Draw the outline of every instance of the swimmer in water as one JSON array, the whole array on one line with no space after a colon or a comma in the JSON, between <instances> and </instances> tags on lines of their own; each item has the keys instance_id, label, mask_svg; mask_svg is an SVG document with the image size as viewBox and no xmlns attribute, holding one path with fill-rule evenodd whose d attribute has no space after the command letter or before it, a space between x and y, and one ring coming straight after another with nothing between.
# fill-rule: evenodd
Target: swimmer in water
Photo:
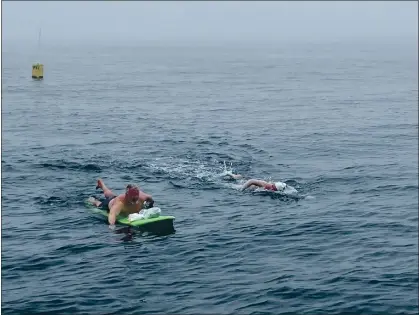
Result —
<instances>
[{"instance_id":1,"label":"swimmer in water","mask_svg":"<svg viewBox=\"0 0 419 315\"><path fill-rule=\"evenodd\" d=\"M137 213L142 210L145 202L147 202L149 208L153 207L154 201L151 195L149 195L141 191L138 186L130 184L126 186L125 194L115 195L104 183L102 179L98 179L96 189L102 189L105 197L104 201L100 201L91 196L88 200L88 202L93 205L100 209L106 210L109 214L108 217L108 221L111 229L115 229L115 223L117 215L121 213L122 214L127 216L132 213Z\"/></svg>"},{"instance_id":2,"label":"swimmer in water","mask_svg":"<svg viewBox=\"0 0 419 315\"><path fill-rule=\"evenodd\" d=\"M263 180L253 179L248 179L243 185L241 189L242 190L244 190L248 188L252 189L253 188L262 188L269 191L283 191L287 186L287 184L282 182L268 182ZM244 177L243 176L239 174L227 173L225 174L236 180L242 179Z\"/></svg>"}]
</instances>

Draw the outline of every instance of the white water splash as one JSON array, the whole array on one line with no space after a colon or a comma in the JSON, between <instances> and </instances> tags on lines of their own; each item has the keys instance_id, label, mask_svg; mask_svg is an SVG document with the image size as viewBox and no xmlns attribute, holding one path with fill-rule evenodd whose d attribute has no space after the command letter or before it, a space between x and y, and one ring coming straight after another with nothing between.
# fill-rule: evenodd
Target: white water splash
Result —
<instances>
[{"instance_id":1,"label":"white water splash","mask_svg":"<svg viewBox=\"0 0 419 315\"><path fill-rule=\"evenodd\" d=\"M211 165L202 161L198 160L177 159L173 157L166 158L161 158L155 159L156 163L150 163L148 167L154 171L162 172L169 175L170 177L183 178L204 180L208 182L218 184L224 187L236 190L242 190L243 185L248 179L239 179L233 182L227 182L223 179L227 178L231 179L230 175L235 174L232 161L227 164L225 160L222 167ZM285 185L285 189L273 193L285 194L290 195L294 195L298 193L297 189L283 182L276 181ZM262 188L257 188L253 191L266 191ZM267 181L273 182L270 177Z\"/></svg>"}]
</instances>

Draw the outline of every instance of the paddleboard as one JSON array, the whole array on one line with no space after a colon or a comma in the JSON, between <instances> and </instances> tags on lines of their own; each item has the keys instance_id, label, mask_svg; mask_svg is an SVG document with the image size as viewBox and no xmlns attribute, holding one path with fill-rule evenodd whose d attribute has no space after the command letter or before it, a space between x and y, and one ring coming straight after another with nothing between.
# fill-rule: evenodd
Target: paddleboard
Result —
<instances>
[{"instance_id":1,"label":"paddleboard","mask_svg":"<svg viewBox=\"0 0 419 315\"><path fill-rule=\"evenodd\" d=\"M138 219L130 221L127 216L119 215L116 218L116 222L120 224L140 228L141 230L155 232L166 230L174 230L173 222L175 218L174 216L159 216L154 218L142 219ZM86 202L86 205L92 213L96 214L103 217L107 220L108 216L108 212L106 210L100 209Z\"/></svg>"}]
</instances>

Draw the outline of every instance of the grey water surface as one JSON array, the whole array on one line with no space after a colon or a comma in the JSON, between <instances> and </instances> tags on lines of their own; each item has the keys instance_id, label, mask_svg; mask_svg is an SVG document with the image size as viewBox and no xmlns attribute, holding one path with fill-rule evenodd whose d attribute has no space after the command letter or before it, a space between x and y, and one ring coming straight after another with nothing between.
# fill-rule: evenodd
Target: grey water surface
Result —
<instances>
[{"instance_id":1,"label":"grey water surface","mask_svg":"<svg viewBox=\"0 0 419 315\"><path fill-rule=\"evenodd\" d=\"M44 50L45 79L34 82L30 77L32 61L30 51L13 46L3 46L2 76L2 314L52 313L114 314L229 314L282 313L317 314L418 314L418 79L417 46L407 42L396 44L380 41L338 41L317 43L186 45L163 44L101 45L55 45ZM154 197L163 214L174 215L176 232L166 236L114 233L106 223L93 217L83 203L88 196L101 194L94 189L98 177L116 192L123 192L125 185L132 182ZM224 164L247 177L286 182L298 191L293 194L241 191L236 184L223 178Z\"/></svg>"}]
</instances>

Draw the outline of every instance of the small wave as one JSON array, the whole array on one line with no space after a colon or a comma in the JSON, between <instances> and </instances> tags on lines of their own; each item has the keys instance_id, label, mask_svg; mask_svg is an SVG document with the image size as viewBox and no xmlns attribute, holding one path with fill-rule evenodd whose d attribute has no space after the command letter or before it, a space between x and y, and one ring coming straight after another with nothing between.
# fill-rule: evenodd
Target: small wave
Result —
<instances>
[{"instance_id":1,"label":"small wave","mask_svg":"<svg viewBox=\"0 0 419 315\"><path fill-rule=\"evenodd\" d=\"M417 185L405 185L401 186L397 185L389 185L378 186L375 188L367 189L359 188L361 189L356 189L350 192L351 195L359 194L372 193L380 193L389 192L404 191L402 192L411 191L416 191L417 193L418 187Z\"/></svg>"},{"instance_id":2,"label":"small wave","mask_svg":"<svg viewBox=\"0 0 419 315\"><path fill-rule=\"evenodd\" d=\"M189 188L189 186L187 185L180 184L176 183L173 181L169 181L169 182L172 186L176 188L185 189Z\"/></svg>"},{"instance_id":3,"label":"small wave","mask_svg":"<svg viewBox=\"0 0 419 315\"><path fill-rule=\"evenodd\" d=\"M10 164L6 162L3 159L2 162L2 171L5 172L11 172L16 170L16 168Z\"/></svg>"},{"instance_id":4,"label":"small wave","mask_svg":"<svg viewBox=\"0 0 419 315\"><path fill-rule=\"evenodd\" d=\"M69 244L61 246L54 251L54 255L61 256L74 255L74 254L78 255L83 253L86 252L95 251L96 249L100 249L104 248L104 245L100 244Z\"/></svg>"},{"instance_id":5,"label":"small wave","mask_svg":"<svg viewBox=\"0 0 419 315\"><path fill-rule=\"evenodd\" d=\"M113 140L114 141L109 140L107 141L102 141L90 143L89 145L94 146L102 145L106 145L109 146L111 144L115 144L120 142Z\"/></svg>"},{"instance_id":6,"label":"small wave","mask_svg":"<svg viewBox=\"0 0 419 315\"><path fill-rule=\"evenodd\" d=\"M6 263L3 266L3 270L7 270L9 272L29 271L33 271L44 270L50 268L56 268L61 265L65 264L66 262L65 258L57 257L39 256L41 257L30 257L26 259L22 260L20 264L16 264L10 265Z\"/></svg>"},{"instance_id":7,"label":"small wave","mask_svg":"<svg viewBox=\"0 0 419 315\"><path fill-rule=\"evenodd\" d=\"M121 169L125 170L129 170L129 171L133 170L137 170L147 166L146 162L140 161L136 161L132 162L128 162L120 163L116 165L115 166Z\"/></svg>"},{"instance_id":8,"label":"small wave","mask_svg":"<svg viewBox=\"0 0 419 315\"><path fill-rule=\"evenodd\" d=\"M34 197L35 204L44 205L49 205L57 203L57 204L61 204L65 201L59 197L55 196L46 197L40 196Z\"/></svg>"},{"instance_id":9,"label":"small wave","mask_svg":"<svg viewBox=\"0 0 419 315\"><path fill-rule=\"evenodd\" d=\"M208 140L202 140L203 139L196 141L196 142L195 144L199 146L202 145L212 145L212 142Z\"/></svg>"},{"instance_id":10,"label":"small wave","mask_svg":"<svg viewBox=\"0 0 419 315\"><path fill-rule=\"evenodd\" d=\"M47 162L36 164L35 163L35 167L40 167L55 170L73 170L77 171L96 172L101 171L102 169L99 165L91 163L83 164L75 162L70 162L63 160L58 160L51 162Z\"/></svg>"},{"instance_id":11,"label":"small wave","mask_svg":"<svg viewBox=\"0 0 419 315\"><path fill-rule=\"evenodd\" d=\"M367 180L381 179L385 178L383 176L363 175L364 176L356 175L348 176L350 175L345 175L340 177L334 176L320 176L318 177L311 183L312 185L325 183L330 184L348 184L363 183Z\"/></svg>"}]
</instances>

